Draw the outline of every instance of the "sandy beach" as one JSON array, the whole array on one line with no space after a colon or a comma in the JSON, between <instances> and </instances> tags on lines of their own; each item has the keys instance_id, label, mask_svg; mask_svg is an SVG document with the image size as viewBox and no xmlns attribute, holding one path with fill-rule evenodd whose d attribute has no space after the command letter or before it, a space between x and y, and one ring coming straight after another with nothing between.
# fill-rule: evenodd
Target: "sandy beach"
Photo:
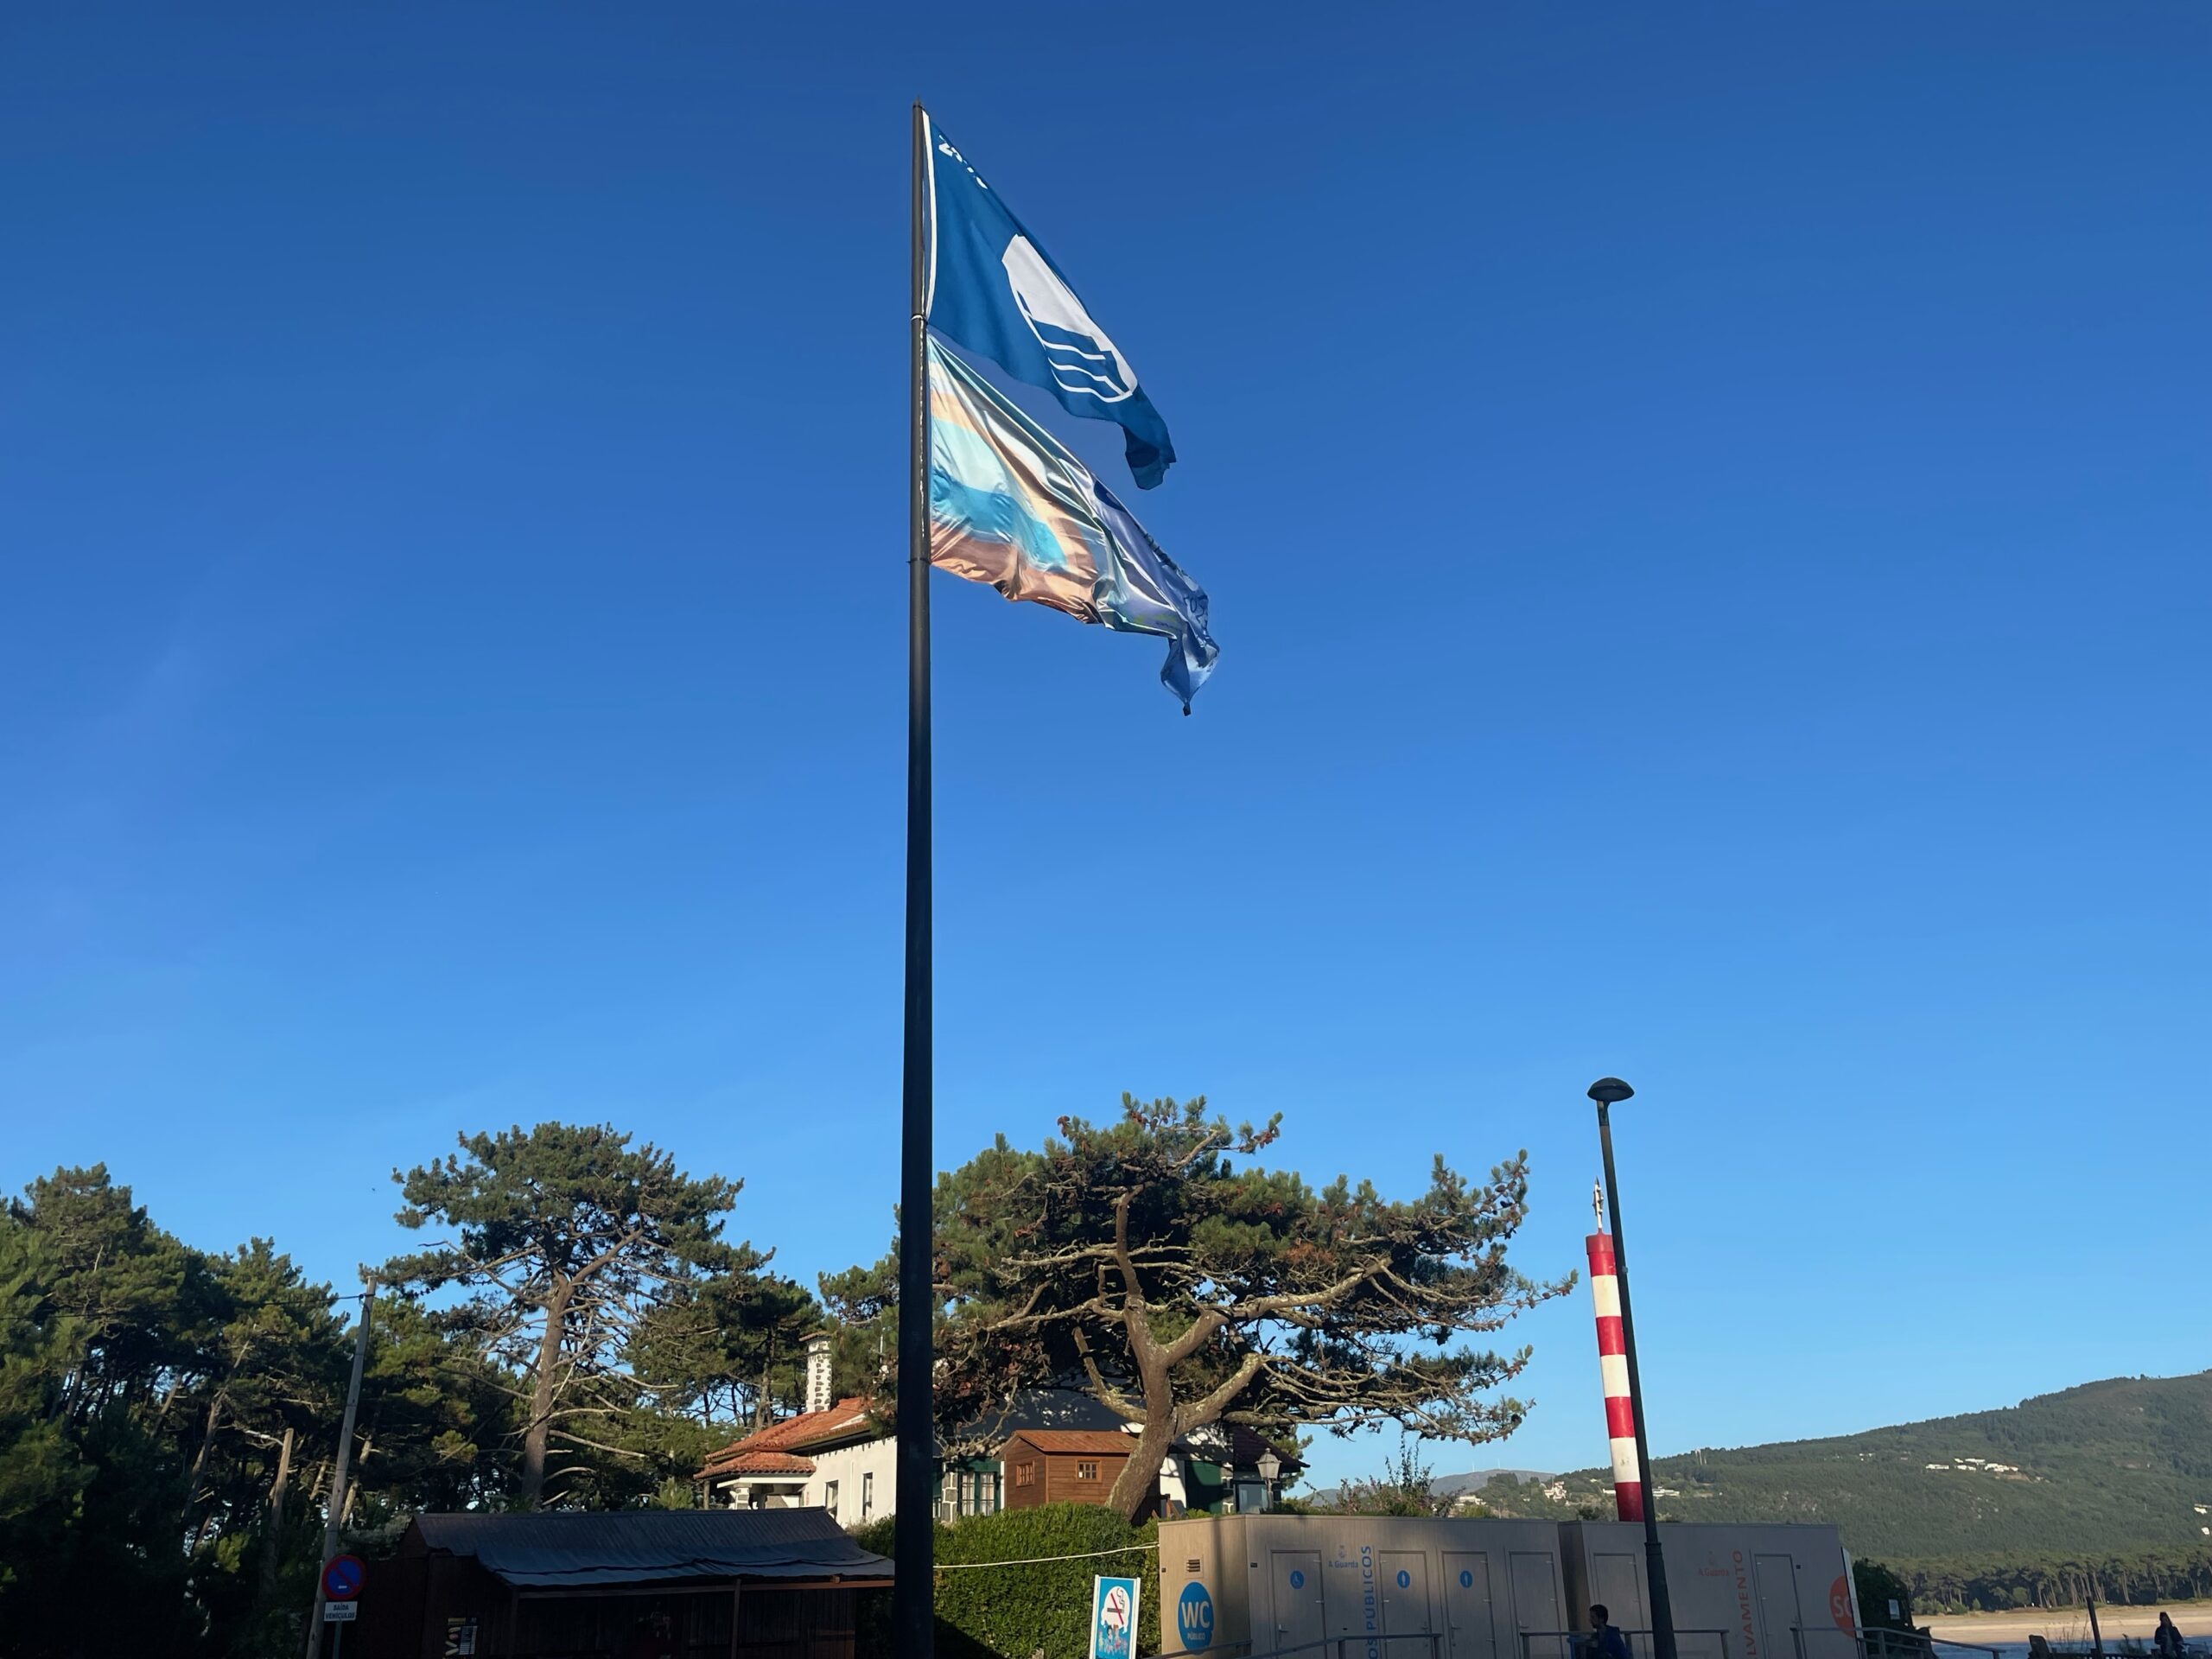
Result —
<instances>
[{"instance_id":1,"label":"sandy beach","mask_svg":"<svg viewBox=\"0 0 2212 1659\"><path fill-rule=\"evenodd\" d=\"M2041 1634L2052 1640L2088 1640L2089 1628L2086 1610L2076 1608L2028 1609L1991 1613L1931 1616L1919 1621L1936 1638L1967 1643L2024 1643L2031 1635ZM2096 1612L2101 1634L2107 1643L2132 1637L2147 1644L2162 1611L2171 1613L2186 1638L2212 1638L2212 1601L2197 1600L2148 1607L2121 1607L2100 1605Z\"/></svg>"}]
</instances>

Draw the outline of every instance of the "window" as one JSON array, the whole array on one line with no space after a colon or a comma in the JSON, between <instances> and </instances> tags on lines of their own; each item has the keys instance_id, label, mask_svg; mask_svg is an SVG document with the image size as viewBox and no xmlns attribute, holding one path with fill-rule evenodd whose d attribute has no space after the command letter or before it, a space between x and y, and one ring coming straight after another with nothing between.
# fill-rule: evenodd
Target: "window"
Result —
<instances>
[{"instance_id":1,"label":"window","mask_svg":"<svg viewBox=\"0 0 2212 1659\"><path fill-rule=\"evenodd\" d=\"M978 1513L996 1514L1001 1510L1001 1476L995 1472L987 1472L979 1477L979 1498Z\"/></svg>"},{"instance_id":2,"label":"window","mask_svg":"<svg viewBox=\"0 0 2212 1659\"><path fill-rule=\"evenodd\" d=\"M874 1476L872 1471L867 1471L862 1474L861 1494L861 1520L867 1521L872 1516Z\"/></svg>"},{"instance_id":3,"label":"window","mask_svg":"<svg viewBox=\"0 0 2212 1659\"><path fill-rule=\"evenodd\" d=\"M824 1484L824 1506L832 1519L836 1519L838 1512L839 1495L839 1482L830 1480Z\"/></svg>"},{"instance_id":4,"label":"window","mask_svg":"<svg viewBox=\"0 0 2212 1659\"><path fill-rule=\"evenodd\" d=\"M964 1516L975 1514L975 1476L968 1471L962 1471L958 1478L958 1490L957 1513Z\"/></svg>"},{"instance_id":5,"label":"window","mask_svg":"<svg viewBox=\"0 0 2212 1659\"><path fill-rule=\"evenodd\" d=\"M1014 1471L1014 1484L1018 1487L1032 1486L1035 1484L1039 1465L1033 1461L1016 1465Z\"/></svg>"},{"instance_id":6,"label":"window","mask_svg":"<svg viewBox=\"0 0 2212 1659\"><path fill-rule=\"evenodd\" d=\"M1099 1463L1095 1460L1080 1460L1076 1465L1076 1478L1079 1481L1096 1481L1099 1478Z\"/></svg>"}]
</instances>

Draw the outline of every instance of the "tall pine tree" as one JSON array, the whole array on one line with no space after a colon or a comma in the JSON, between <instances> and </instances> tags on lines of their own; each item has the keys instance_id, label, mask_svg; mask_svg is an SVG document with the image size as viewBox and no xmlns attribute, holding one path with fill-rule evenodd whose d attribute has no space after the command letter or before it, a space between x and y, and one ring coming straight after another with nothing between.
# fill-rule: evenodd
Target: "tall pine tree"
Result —
<instances>
[{"instance_id":1,"label":"tall pine tree","mask_svg":"<svg viewBox=\"0 0 2212 1659\"><path fill-rule=\"evenodd\" d=\"M437 1304L438 1323L519 1377L521 1453L517 1499L527 1508L562 1496L561 1473L587 1474L594 1455L643 1459L646 1452L624 1438L622 1418L637 1405L638 1382L626 1368L626 1351L648 1312L711 1275L755 1272L765 1258L720 1236L741 1185L714 1175L695 1179L677 1168L671 1155L608 1127L552 1123L459 1137L460 1154L395 1176L405 1200L397 1219L411 1230L439 1224L446 1235L427 1250L395 1260L382 1270L386 1281L433 1299L449 1289L464 1293L459 1302Z\"/></svg>"}]
</instances>

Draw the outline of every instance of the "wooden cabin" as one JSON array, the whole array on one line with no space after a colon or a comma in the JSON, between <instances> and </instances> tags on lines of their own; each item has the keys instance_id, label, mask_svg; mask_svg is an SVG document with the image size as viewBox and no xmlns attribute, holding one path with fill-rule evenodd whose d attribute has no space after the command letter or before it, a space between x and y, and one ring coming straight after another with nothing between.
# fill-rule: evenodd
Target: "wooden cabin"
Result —
<instances>
[{"instance_id":1,"label":"wooden cabin","mask_svg":"<svg viewBox=\"0 0 2212 1659\"><path fill-rule=\"evenodd\" d=\"M568 1659L647 1654L665 1659L854 1659L861 1591L889 1585L893 1563L859 1548L824 1511L819 1510L423 1514L409 1525L395 1558L371 1561L345 1649L346 1659Z\"/></svg>"},{"instance_id":2,"label":"wooden cabin","mask_svg":"<svg viewBox=\"0 0 2212 1659\"><path fill-rule=\"evenodd\" d=\"M1053 1502L1103 1505L1135 1446L1135 1436L1112 1430L1024 1429L1014 1434L999 1452L1004 1475L1004 1508L1014 1510L1036 1507Z\"/></svg>"}]
</instances>

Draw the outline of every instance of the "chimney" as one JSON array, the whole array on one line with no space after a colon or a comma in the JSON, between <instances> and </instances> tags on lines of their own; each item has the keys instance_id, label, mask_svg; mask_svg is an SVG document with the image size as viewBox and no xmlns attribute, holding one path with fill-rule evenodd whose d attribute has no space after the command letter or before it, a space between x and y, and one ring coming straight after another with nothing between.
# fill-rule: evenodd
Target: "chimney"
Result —
<instances>
[{"instance_id":1,"label":"chimney","mask_svg":"<svg viewBox=\"0 0 2212 1659\"><path fill-rule=\"evenodd\" d=\"M829 1410L834 1403L831 1392L831 1353L834 1338L826 1332L819 1332L807 1338L804 1344L805 1361L805 1379L804 1409L809 1413Z\"/></svg>"}]
</instances>

